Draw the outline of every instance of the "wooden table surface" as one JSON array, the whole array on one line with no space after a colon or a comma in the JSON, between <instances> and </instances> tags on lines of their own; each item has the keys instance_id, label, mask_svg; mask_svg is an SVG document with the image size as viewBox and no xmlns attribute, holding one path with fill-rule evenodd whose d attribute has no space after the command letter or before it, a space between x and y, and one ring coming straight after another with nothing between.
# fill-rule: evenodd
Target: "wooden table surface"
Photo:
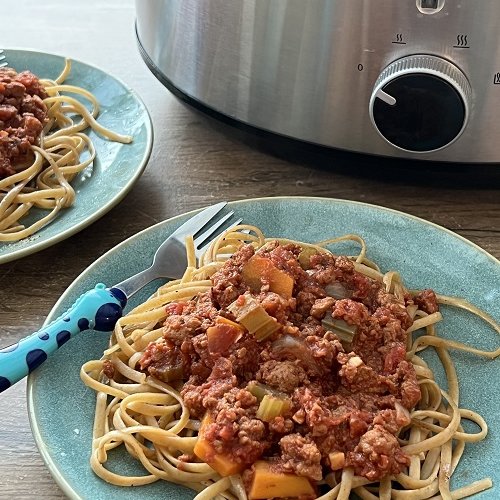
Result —
<instances>
[{"instance_id":1,"label":"wooden table surface","mask_svg":"<svg viewBox=\"0 0 500 500\"><path fill-rule=\"evenodd\" d=\"M269 154L269 148L237 134L183 105L153 77L141 59L136 46L134 26L134 5L131 0L97 1L29 0L2 0L0 45L12 48L30 48L65 55L97 65L125 81L142 96L152 115L155 133L154 149L146 171L123 202L86 230L44 251L0 266L0 345L7 345L38 329L55 302L75 277L106 251L133 234L166 218L222 200L281 195L321 196L363 201L404 211L444 226L475 242L496 257L500 259L500 192L496 173L490 180L488 170L478 175L471 169L455 169L452 165L443 174L413 165L407 170L403 163L388 171L355 170L356 158L324 161L306 155L288 153L290 161ZM47 471L32 438L26 408L26 385L24 381L0 395L0 498L64 498L62 493ZM490 168L500 170L500 164Z\"/></svg>"}]
</instances>

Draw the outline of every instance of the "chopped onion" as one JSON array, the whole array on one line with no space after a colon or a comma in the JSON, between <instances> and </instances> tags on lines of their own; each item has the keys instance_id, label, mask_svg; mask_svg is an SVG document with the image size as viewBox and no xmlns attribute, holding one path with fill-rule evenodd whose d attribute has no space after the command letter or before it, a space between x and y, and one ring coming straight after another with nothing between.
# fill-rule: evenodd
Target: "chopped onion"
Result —
<instances>
[{"instance_id":1,"label":"chopped onion","mask_svg":"<svg viewBox=\"0 0 500 500\"><path fill-rule=\"evenodd\" d=\"M412 320L415 318L415 315L418 309L418 306L415 304L411 304L406 307L406 308L409 315Z\"/></svg>"},{"instance_id":2,"label":"chopped onion","mask_svg":"<svg viewBox=\"0 0 500 500\"><path fill-rule=\"evenodd\" d=\"M349 292L343 284L337 281L335 281L325 286L325 291L327 295L336 299L342 299L349 298L351 294Z\"/></svg>"},{"instance_id":3,"label":"chopped onion","mask_svg":"<svg viewBox=\"0 0 500 500\"><path fill-rule=\"evenodd\" d=\"M293 359L299 359L305 363L310 369L314 369L317 364L310 350L301 339L299 339L290 335L285 335L272 343L271 349L274 354L289 356Z\"/></svg>"},{"instance_id":4,"label":"chopped onion","mask_svg":"<svg viewBox=\"0 0 500 500\"><path fill-rule=\"evenodd\" d=\"M406 422L402 425L408 425L411 421L411 417L409 411L398 402L396 400L395 404L396 416L396 420L401 426L402 422Z\"/></svg>"}]
</instances>

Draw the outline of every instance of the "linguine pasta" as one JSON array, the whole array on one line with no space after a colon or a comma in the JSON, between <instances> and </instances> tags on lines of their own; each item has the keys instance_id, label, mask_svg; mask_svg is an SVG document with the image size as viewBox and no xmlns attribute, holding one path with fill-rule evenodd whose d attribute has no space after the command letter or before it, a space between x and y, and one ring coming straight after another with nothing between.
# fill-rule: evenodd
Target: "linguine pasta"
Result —
<instances>
[{"instance_id":1,"label":"linguine pasta","mask_svg":"<svg viewBox=\"0 0 500 500\"><path fill-rule=\"evenodd\" d=\"M191 417L180 393L183 383L182 379L167 384L141 371L138 363L148 344L162 337L162 324L166 315L166 306L173 301L188 300L211 288L210 276L243 244L250 243L259 249L268 241L257 227L239 226L216 239L197 266L192 239L187 241L188 264L184 276L161 287L148 299L119 320L102 359L86 362L81 369L81 379L97 394L90 464L94 472L105 481L118 486L139 486L162 480L184 485L198 492L196 500L207 500L212 498L245 499L247 495L240 474L222 478L213 468L195 457L193 452L201 422ZM493 485L488 477L455 490L450 490L450 481L467 444L485 439L489 428L482 416L471 410L460 407L459 382L449 350L457 349L489 359L498 357L500 350L485 352L464 344L439 337L436 325L443 319L440 313L427 314L416 307L409 313L413 316L413 324L408 330L407 358L413 364L421 391L421 400L410 413L411 423L400 432L398 439L402 449L410 458L410 465L401 473L372 482L364 477L356 476L350 467L326 474L316 485L319 500L347 500L352 492L362 499L460 499L489 488ZM315 245L293 242L326 253L326 247L345 240L354 240L362 246L359 255L349 257L355 264L356 270L384 284L386 290L400 297L407 292L397 272L384 273L366 257L366 245L358 235L347 235L343 237L323 241ZM132 477L110 471L106 466L109 450L121 446L144 467L144 474ZM421 351L435 349L446 374L447 390L439 386L430 367L420 355ZM438 295L438 303L462 308L478 315L500 333L500 327L491 317L463 300ZM481 429L475 433L465 432L463 425L464 419L473 422ZM111 362L118 377L111 379L104 374L105 363Z\"/></svg>"},{"instance_id":2,"label":"linguine pasta","mask_svg":"<svg viewBox=\"0 0 500 500\"><path fill-rule=\"evenodd\" d=\"M80 87L64 83L71 71L71 61L66 59L65 67L60 75L54 80L39 80L48 96L43 101L48 110L48 120L44 127L38 144L31 145L32 154L28 163L15 166L16 172L0 180L0 242L17 241L32 235L55 219L60 211L74 204L76 194L71 182L76 176L92 164L97 154L91 140L85 131L88 127L109 140L124 143L130 143L133 137L116 133L99 124L96 120L99 113L99 103L92 93ZM40 217L26 227L22 219L29 214L32 208L38 208L48 212ZM80 100L90 102L90 110ZM86 152L85 159L81 158Z\"/></svg>"}]
</instances>

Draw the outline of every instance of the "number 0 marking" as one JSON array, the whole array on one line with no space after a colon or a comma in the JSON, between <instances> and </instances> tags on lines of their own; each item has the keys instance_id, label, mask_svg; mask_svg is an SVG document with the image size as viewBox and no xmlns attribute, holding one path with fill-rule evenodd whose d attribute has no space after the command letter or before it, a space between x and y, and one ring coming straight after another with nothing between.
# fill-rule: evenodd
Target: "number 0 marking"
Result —
<instances>
[{"instance_id":1,"label":"number 0 marking","mask_svg":"<svg viewBox=\"0 0 500 500\"><path fill-rule=\"evenodd\" d=\"M362 71L364 68L362 64L358 64L357 69L359 70L357 71Z\"/></svg>"}]
</instances>

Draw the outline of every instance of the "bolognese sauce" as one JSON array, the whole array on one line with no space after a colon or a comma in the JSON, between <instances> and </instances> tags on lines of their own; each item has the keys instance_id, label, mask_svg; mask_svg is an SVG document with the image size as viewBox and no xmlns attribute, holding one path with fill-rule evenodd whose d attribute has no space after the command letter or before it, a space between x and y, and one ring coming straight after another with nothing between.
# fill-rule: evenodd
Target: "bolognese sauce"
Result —
<instances>
[{"instance_id":1,"label":"bolognese sauce","mask_svg":"<svg viewBox=\"0 0 500 500\"><path fill-rule=\"evenodd\" d=\"M26 71L18 73L10 68L0 68L0 179L7 177L15 173L15 165L27 160L31 145L36 144L47 120L47 108L43 101L48 96L39 80L33 73Z\"/></svg>"},{"instance_id":2,"label":"bolognese sauce","mask_svg":"<svg viewBox=\"0 0 500 500\"><path fill-rule=\"evenodd\" d=\"M428 290L415 299L406 294L403 300L386 291L382 284L358 272L349 258L326 253L306 252L299 245L275 242L267 244L256 252L251 245L242 246L212 277L212 288L192 300L169 303L161 340L148 344L140 361L141 369L164 382L183 379L182 396L193 417L201 419L199 456L223 475L240 471L248 487L257 468L256 462L264 460L276 470L317 482L329 472L351 467L357 475L373 480L401 472L409 463L409 457L402 451L397 436L410 422L409 412L418 402L421 395L414 368L406 358L407 329L413 323L406 309L415 301L432 312L437 307L434 292Z\"/></svg>"}]
</instances>

